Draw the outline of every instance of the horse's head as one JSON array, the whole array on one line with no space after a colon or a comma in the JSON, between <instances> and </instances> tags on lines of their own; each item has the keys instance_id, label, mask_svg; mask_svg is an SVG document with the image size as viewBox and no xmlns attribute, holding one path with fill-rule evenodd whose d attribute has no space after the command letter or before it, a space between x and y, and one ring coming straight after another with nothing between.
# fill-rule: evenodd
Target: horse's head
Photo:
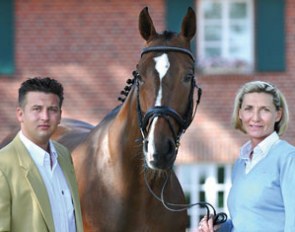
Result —
<instances>
[{"instance_id":1,"label":"horse's head","mask_svg":"<svg viewBox=\"0 0 295 232\"><path fill-rule=\"evenodd\" d=\"M194 90L196 86L195 82L194 71L195 64L193 55L190 51L190 41L195 34L196 28L196 19L194 11L190 8L183 20L182 25L181 32L178 34L166 31L162 34L158 34L146 7L141 12L139 18L139 28L141 35L146 40L146 46L142 52L141 58L138 64L135 81L137 86L137 108L140 126L144 142L143 148L145 157L145 162L149 168L155 169L166 170L172 168L176 158L181 134L185 131L193 119L194 111Z\"/></svg>"}]
</instances>

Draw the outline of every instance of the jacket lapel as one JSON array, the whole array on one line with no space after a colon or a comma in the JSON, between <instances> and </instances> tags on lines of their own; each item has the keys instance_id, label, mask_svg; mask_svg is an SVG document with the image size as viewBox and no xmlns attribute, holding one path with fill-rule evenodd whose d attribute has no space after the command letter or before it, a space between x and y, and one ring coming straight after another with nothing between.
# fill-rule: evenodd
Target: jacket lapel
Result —
<instances>
[{"instance_id":1,"label":"jacket lapel","mask_svg":"<svg viewBox=\"0 0 295 232\"><path fill-rule=\"evenodd\" d=\"M20 165L23 169L29 185L31 189L34 194L33 195L38 203L41 212L49 230L50 231L54 231L54 224L51 209L50 203L47 191L42 178L35 164L30 155L23 144L19 138L19 136L17 136L14 140L14 145L16 148L18 154L19 160Z\"/></svg>"}]
</instances>

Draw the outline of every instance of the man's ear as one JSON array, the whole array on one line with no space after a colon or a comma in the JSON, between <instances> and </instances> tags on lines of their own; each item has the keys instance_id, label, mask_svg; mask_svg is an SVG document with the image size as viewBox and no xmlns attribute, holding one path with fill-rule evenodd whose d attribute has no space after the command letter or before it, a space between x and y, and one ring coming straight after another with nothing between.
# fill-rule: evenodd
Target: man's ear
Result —
<instances>
[{"instance_id":1,"label":"man's ear","mask_svg":"<svg viewBox=\"0 0 295 232\"><path fill-rule=\"evenodd\" d=\"M21 107L17 107L16 111L16 115L18 122L21 122L19 123L23 122L23 115L24 113L22 108Z\"/></svg>"}]
</instances>

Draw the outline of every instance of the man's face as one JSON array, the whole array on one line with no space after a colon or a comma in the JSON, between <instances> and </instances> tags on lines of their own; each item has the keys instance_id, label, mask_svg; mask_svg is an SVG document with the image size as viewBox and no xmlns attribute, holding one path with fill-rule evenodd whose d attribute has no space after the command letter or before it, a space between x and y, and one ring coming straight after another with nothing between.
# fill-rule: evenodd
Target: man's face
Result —
<instances>
[{"instance_id":1,"label":"man's face","mask_svg":"<svg viewBox=\"0 0 295 232\"><path fill-rule=\"evenodd\" d=\"M51 93L37 92L27 92L23 107L18 107L16 112L18 121L20 122L22 132L26 137L39 146L46 150L47 150L48 142L52 134L53 134L61 120L61 110L59 104L59 97L56 95Z\"/></svg>"}]
</instances>

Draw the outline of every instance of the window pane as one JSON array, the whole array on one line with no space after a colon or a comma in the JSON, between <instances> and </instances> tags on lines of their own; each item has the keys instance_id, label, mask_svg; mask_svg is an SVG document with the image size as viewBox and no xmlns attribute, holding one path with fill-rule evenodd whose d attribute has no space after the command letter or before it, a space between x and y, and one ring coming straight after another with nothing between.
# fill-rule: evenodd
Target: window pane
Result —
<instances>
[{"instance_id":1,"label":"window pane","mask_svg":"<svg viewBox=\"0 0 295 232\"><path fill-rule=\"evenodd\" d=\"M230 4L230 18L233 19L241 19L246 18L246 4L244 3L234 3Z\"/></svg>"},{"instance_id":2,"label":"window pane","mask_svg":"<svg viewBox=\"0 0 295 232\"><path fill-rule=\"evenodd\" d=\"M251 55L249 47L250 47L250 43L248 34L249 34L248 28L246 26L237 24L235 25L230 26L230 40L229 53L232 58L237 58L242 59L245 61L250 62L251 60Z\"/></svg>"},{"instance_id":3,"label":"window pane","mask_svg":"<svg viewBox=\"0 0 295 232\"><path fill-rule=\"evenodd\" d=\"M221 26L207 26L205 29L205 40L208 41L220 41L221 39Z\"/></svg>"},{"instance_id":4,"label":"window pane","mask_svg":"<svg viewBox=\"0 0 295 232\"><path fill-rule=\"evenodd\" d=\"M221 4L219 3L213 3L207 2L205 3L204 4L204 11L205 19L220 19L221 17Z\"/></svg>"},{"instance_id":5,"label":"window pane","mask_svg":"<svg viewBox=\"0 0 295 232\"><path fill-rule=\"evenodd\" d=\"M244 34L246 33L245 29L246 31L246 26L242 24L232 24L230 27L230 33L233 34Z\"/></svg>"},{"instance_id":6,"label":"window pane","mask_svg":"<svg viewBox=\"0 0 295 232\"><path fill-rule=\"evenodd\" d=\"M218 47L207 47L205 50L205 56L208 57L217 57L221 56L221 49Z\"/></svg>"},{"instance_id":7,"label":"window pane","mask_svg":"<svg viewBox=\"0 0 295 232\"><path fill-rule=\"evenodd\" d=\"M241 51L240 47L236 46L231 46L230 49L230 54L234 57L238 57L241 52Z\"/></svg>"},{"instance_id":8,"label":"window pane","mask_svg":"<svg viewBox=\"0 0 295 232\"><path fill-rule=\"evenodd\" d=\"M235 24L230 26L229 38L231 43L242 44L247 43L248 37L249 37L248 34L249 33L246 26L244 25Z\"/></svg>"}]
</instances>

